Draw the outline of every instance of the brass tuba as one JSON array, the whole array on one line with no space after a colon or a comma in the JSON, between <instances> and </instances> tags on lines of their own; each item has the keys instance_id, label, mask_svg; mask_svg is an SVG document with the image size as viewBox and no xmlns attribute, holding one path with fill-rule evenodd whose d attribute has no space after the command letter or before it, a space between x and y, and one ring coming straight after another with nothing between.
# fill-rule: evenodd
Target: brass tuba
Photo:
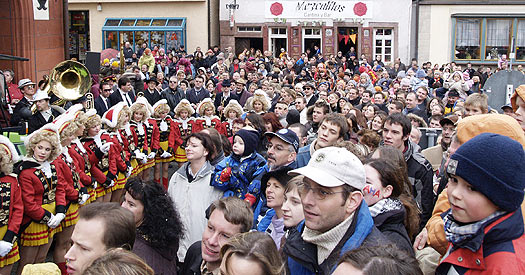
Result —
<instances>
[{"instance_id":1,"label":"brass tuba","mask_svg":"<svg viewBox=\"0 0 525 275\"><path fill-rule=\"evenodd\" d=\"M54 67L49 77L45 76L44 78L45 84L43 89L50 97L53 93L58 99L50 104L55 105L62 107L69 101L73 101L78 99L84 95L88 98L88 106L94 106L94 102L93 95L89 92L91 88L91 78L88 69L82 64L78 62L70 60L67 60L60 63ZM32 107L32 112L36 113L36 106L34 103Z\"/></svg>"}]
</instances>

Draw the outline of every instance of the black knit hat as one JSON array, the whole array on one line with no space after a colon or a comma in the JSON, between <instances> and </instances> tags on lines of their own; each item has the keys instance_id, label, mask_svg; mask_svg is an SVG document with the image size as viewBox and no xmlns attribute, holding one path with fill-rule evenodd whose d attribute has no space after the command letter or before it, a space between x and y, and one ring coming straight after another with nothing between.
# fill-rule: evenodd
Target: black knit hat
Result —
<instances>
[{"instance_id":1,"label":"black knit hat","mask_svg":"<svg viewBox=\"0 0 525 275\"><path fill-rule=\"evenodd\" d=\"M235 136L239 136L244 142L244 151L242 156L248 156L253 153L256 149L258 145L259 141L259 134L255 131L245 129L241 129L235 134L234 138L235 140Z\"/></svg>"}]
</instances>

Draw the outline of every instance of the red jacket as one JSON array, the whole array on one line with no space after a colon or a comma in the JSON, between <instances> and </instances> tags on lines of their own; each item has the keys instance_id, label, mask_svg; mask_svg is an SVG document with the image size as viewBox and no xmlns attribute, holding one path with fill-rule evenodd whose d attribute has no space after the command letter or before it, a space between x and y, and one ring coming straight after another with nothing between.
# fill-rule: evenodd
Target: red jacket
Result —
<instances>
[{"instance_id":1,"label":"red jacket","mask_svg":"<svg viewBox=\"0 0 525 275\"><path fill-rule=\"evenodd\" d=\"M22 223L24 225L32 221L43 223L47 223L52 214L41 206L44 204L55 202L56 204L56 213L65 213L66 209L65 193L65 185L58 180L57 170L52 162L51 166L52 175L51 179L47 179L43 171L39 169L40 164L30 160L22 161L21 170L18 179L22 193L22 198L24 206L24 215Z\"/></svg>"},{"instance_id":2,"label":"red jacket","mask_svg":"<svg viewBox=\"0 0 525 275\"><path fill-rule=\"evenodd\" d=\"M182 145L187 138L194 132L195 132L196 127L195 126L195 122L193 119L189 119L186 123L186 128L184 128L184 124L180 119L178 120L174 120L173 123L172 130L170 133L170 140L169 144L174 144L174 148L176 148Z\"/></svg>"},{"instance_id":3,"label":"red jacket","mask_svg":"<svg viewBox=\"0 0 525 275\"><path fill-rule=\"evenodd\" d=\"M2 240L11 243L13 243L15 235L19 234L20 225L21 225L24 213L24 207L22 199L21 191L18 182L16 178L8 175L0 174L0 203L1 201L0 209L0 213L4 214L5 213L9 215L1 215L9 219L5 220L0 218L0 226L8 226L7 232L5 234Z\"/></svg>"},{"instance_id":4,"label":"red jacket","mask_svg":"<svg viewBox=\"0 0 525 275\"><path fill-rule=\"evenodd\" d=\"M78 201L79 197L79 192L82 187L79 177L73 162L72 157L69 162L67 158L64 154L61 154L52 162L55 166L57 170L58 180L61 183L65 184L64 188L65 188L64 196L67 203L72 202Z\"/></svg>"},{"instance_id":5,"label":"red jacket","mask_svg":"<svg viewBox=\"0 0 525 275\"><path fill-rule=\"evenodd\" d=\"M519 209L514 212L503 215L493 221L480 230L480 237L471 239L459 247L450 244L447 252L438 266L436 270L436 274L447 274L452 266L460 274L521 274L525 274L525 244L524 227L521 209ZM481 245L477 251L473 252L467 247L476 247Z\"/></svg>"},{"instance_id":6,"label":"red jacket","mask_svg":"<svg viewBox=\"0 0 525 275\"><path fill-rule=\"evenodd\" d=\"M206 119L204 117L200 117L195 119L195 125L193 131L194 133L199 132L207 128L214 128L222 135L227 135L226 130L220 120L217 116L213 116L212 118L211 116L211 125L207 125L206 123Z\"/></svg>"},{"instance_id":7,"label":"red jacket","mask_svg":"<svg viewBox=\"0 0 525 275\"><path fill-rule=\"evenodd\" d=\"M109 151L107 155L103 154L98 147L93 137L89 137L87 138L83 138L82 141L87 152L88 153L90 162L92 166L96 166L104 173L106 173L106 177L110 180L115 180L118 171L117 168L117 162L118 152L115 145L111 146ZM108 134L104 133L101 136L101 141L103 145L107 142L115 142ZM107 180L101 181L97 180L98 183L102 184Z\"/></svg>"},{"instance_id":8,"label":"red jacket","mask_svg":"<svg viewBox=\"0 0 525 275\"><path fill-rule=\"evenodd\" d=\"M77 144L73 143L69 149L69 155L73 158L75 167L78 167L77 171L79 175L81 182L83 186L91 186L93 182L92 183L92 179L94 179L98 182L105 182L106 177L102 171L95 165L91 165L87 151L81 149ZM84 147L83 145L80 146ZM91 176L87 175L90 174Z\"/></svg>"},{"instance_id":9,"label":"red jacket","mask_svg":"<svg viewBox=\"0 0 525 275\"><path fill-rule=\"evenodd\" d=\"M160 148L160 131L157 123L155 119L150 118L147 120L146 127L146 134L148 146L151 152L157 152Z\"/></svg>"}]
</instances>

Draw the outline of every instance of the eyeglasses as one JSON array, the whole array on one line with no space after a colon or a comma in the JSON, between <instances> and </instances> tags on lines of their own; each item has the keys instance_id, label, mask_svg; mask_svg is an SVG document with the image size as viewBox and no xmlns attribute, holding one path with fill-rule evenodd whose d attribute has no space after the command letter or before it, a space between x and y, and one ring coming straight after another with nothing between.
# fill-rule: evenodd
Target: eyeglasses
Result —
<instances>
[{"instance_id":1,"label":"eyeglasses","mask_svg":"<svg viewBox=\"0 0 525 275\"><path fill-rule=\"evenodd\" d=\"M303 181L303 182L298 185L298 192L300 196L301 197L305 197L309 192L311 190L316 200L323 200L328 196L338 193L343 193L347 191L336 191L338 192L327 191L322 188L312 188L311 185Z\"/></svg>"},{"instance_id":2,"label":"eyeglasses","mask_svg":"<svg viewBox=\"0 0 525 275\"><path fill-rule=\"evenodd\" d=\"M303 88L306 90L312 90L312 88L308 87Z\"/></svg>"},{"instance_id":3,"label":"eyeglasses","mask_svg":"<svg viewBox=\"0 0 525 275\"><path fill-rule=\"evenodd\" d=\"M177 81L169 81L169 83L177 83Z\"/></svg>"},{"instance_id":4,"label":"eyeglasses","mask_svg":"<svg viewBox=\"0 0 525 275\"><path fill-rule=\"evenodd\" d=\"M103 91L111 91L111 89L103 89Z\"/></svg>"},{"instance_id":5,"label":"eyeglasses","mask_svg":"<svg viewBox=\"0 0 525 275\"><path fill-rule=\"evenodd\" d=\"M269 150L273 148L277 151L282 151L287 149L282 145L280 144L275 144L275 145L271 143L268 143L266 146L267 150Z\"/></svg>"}]
</instances>

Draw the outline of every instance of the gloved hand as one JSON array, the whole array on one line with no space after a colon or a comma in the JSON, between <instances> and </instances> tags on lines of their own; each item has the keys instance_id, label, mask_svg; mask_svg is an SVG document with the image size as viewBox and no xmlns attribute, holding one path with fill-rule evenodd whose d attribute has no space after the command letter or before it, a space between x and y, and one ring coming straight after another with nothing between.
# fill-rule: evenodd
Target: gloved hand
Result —
<instances>
[{"instance_id":1,"label":"gloved hand","mask_svg":"<svg viewBox=\"0 0 525 275\"><path fill-rule=\"evenodd\" d=\"M106 178L106 180L103 184L104 188L109 188L113 186L114 185L114 181L108 178Z\"/></svg>"},{"instance_id":2,"label":"gloved hand","mask_svg":"<svg viewBox=\"0 0 525 275\"><path fill-rule=\"evenodd\" d=\"M152 152L148 154L147 158L150 159L155 158L156 154L156 152Z\"/></svg>"},{"instance_id":3,"label":"gloved hand","mask_svg":"<svg viewBox=\"0 0 525 275\"><path fill-rule=\"evenodd\" d=\"M256 200L255 196L251 194L247 193L245 196L244 202L245 201L246 201L250 203L250 206L253 206L255 204Z\"/></svg>"},{"instance_id":4,"label":"gloved hand","mask_svg":"<svg viewBox=\"0 0 525 275\"><path fill-rule=\"evenodd\" d=\"M126 173L126 178L129 178L131 176L133 169L133 167L132 166L128 166Z\"/></svg>"},{"instance_id":5,"label":"gloved hand","mask_svg":"<svg viewBox=\"0 0 525 275\"><path fill-rule=\"evenodd\" d=\"M65 214L63 213L58 213L52 217L48 223L48 226L51 228L56 228L61 222L65 217Z\"/></svg>"},{"instance_id":6,"label":"gloved hand","mask_svg":"<svg viewBox=\"0 0 525 275\"><path fill-rule=\"evenodd\" d=\"M108 142L106 143L101 146L100 147L101 152L105 153L103 154L108 154L110 147L113 143L112 142Z\"/></svg>"},{"instance_id":7,"label":"gloved hand","mask_svg":"<svg viewBox=\"0 0 525 275\"><path fill-rule=\"evenodd\" d=\"M81 205L85 204L88 199L90 198L90 194L84 193L80 193L79 196L79 202L77 202Z\"/></svg>"},{"instance_id":8,"label":"gloved hand","mask_svg":"<svg viewBox=\"0 0 525 275\"><path fill-rule=\"evenodd\" d=\"M92 184L91 185L93 189L96 189L98 185L98 183L93 177L92 179Z\"/></svg>"},{"instance_id":9,"label":"gloved hand","mask_svg":"<svg viewBox=\"0 0 525 275\"><path fill-rule=\"evenodd\" d=\"M138 150L136 150L134 151L135 155L135 158L138 159L142 160L143 159L147 158L147 156L143 153Z\"/></svg>"},{"instance_id":10,"label":"gloved hand","mask_svg":"<svg viewBox=\"0 0 525 275\"><path fill-rule=\"evenodd\" d=\"M231 167L227 167L223 169L220 175L220 179L222 182L226 182L229 181L231 174Z\"/></svg>"},{"instance_id":11,"label":"gloved hand","mask_svg":"<svg viewBox=\"0 0 525 275\"><path fill-rule=\"evenodd\" d=\"M2 240L1 242L0 240L0 257L3 257L7 255L11 250L13 246L13 244Z\"/></svg>"},{"instance_id":12,"label":"gloved hand","mask_svg":"<svg viewBox=\"0 0 525 275\"><path fill-rule=\"evenodd\" d=\"M167 152L165 152L159 157L164 158L168 158L172 157L172 154Z\"/></svg>"}]
</instances>

